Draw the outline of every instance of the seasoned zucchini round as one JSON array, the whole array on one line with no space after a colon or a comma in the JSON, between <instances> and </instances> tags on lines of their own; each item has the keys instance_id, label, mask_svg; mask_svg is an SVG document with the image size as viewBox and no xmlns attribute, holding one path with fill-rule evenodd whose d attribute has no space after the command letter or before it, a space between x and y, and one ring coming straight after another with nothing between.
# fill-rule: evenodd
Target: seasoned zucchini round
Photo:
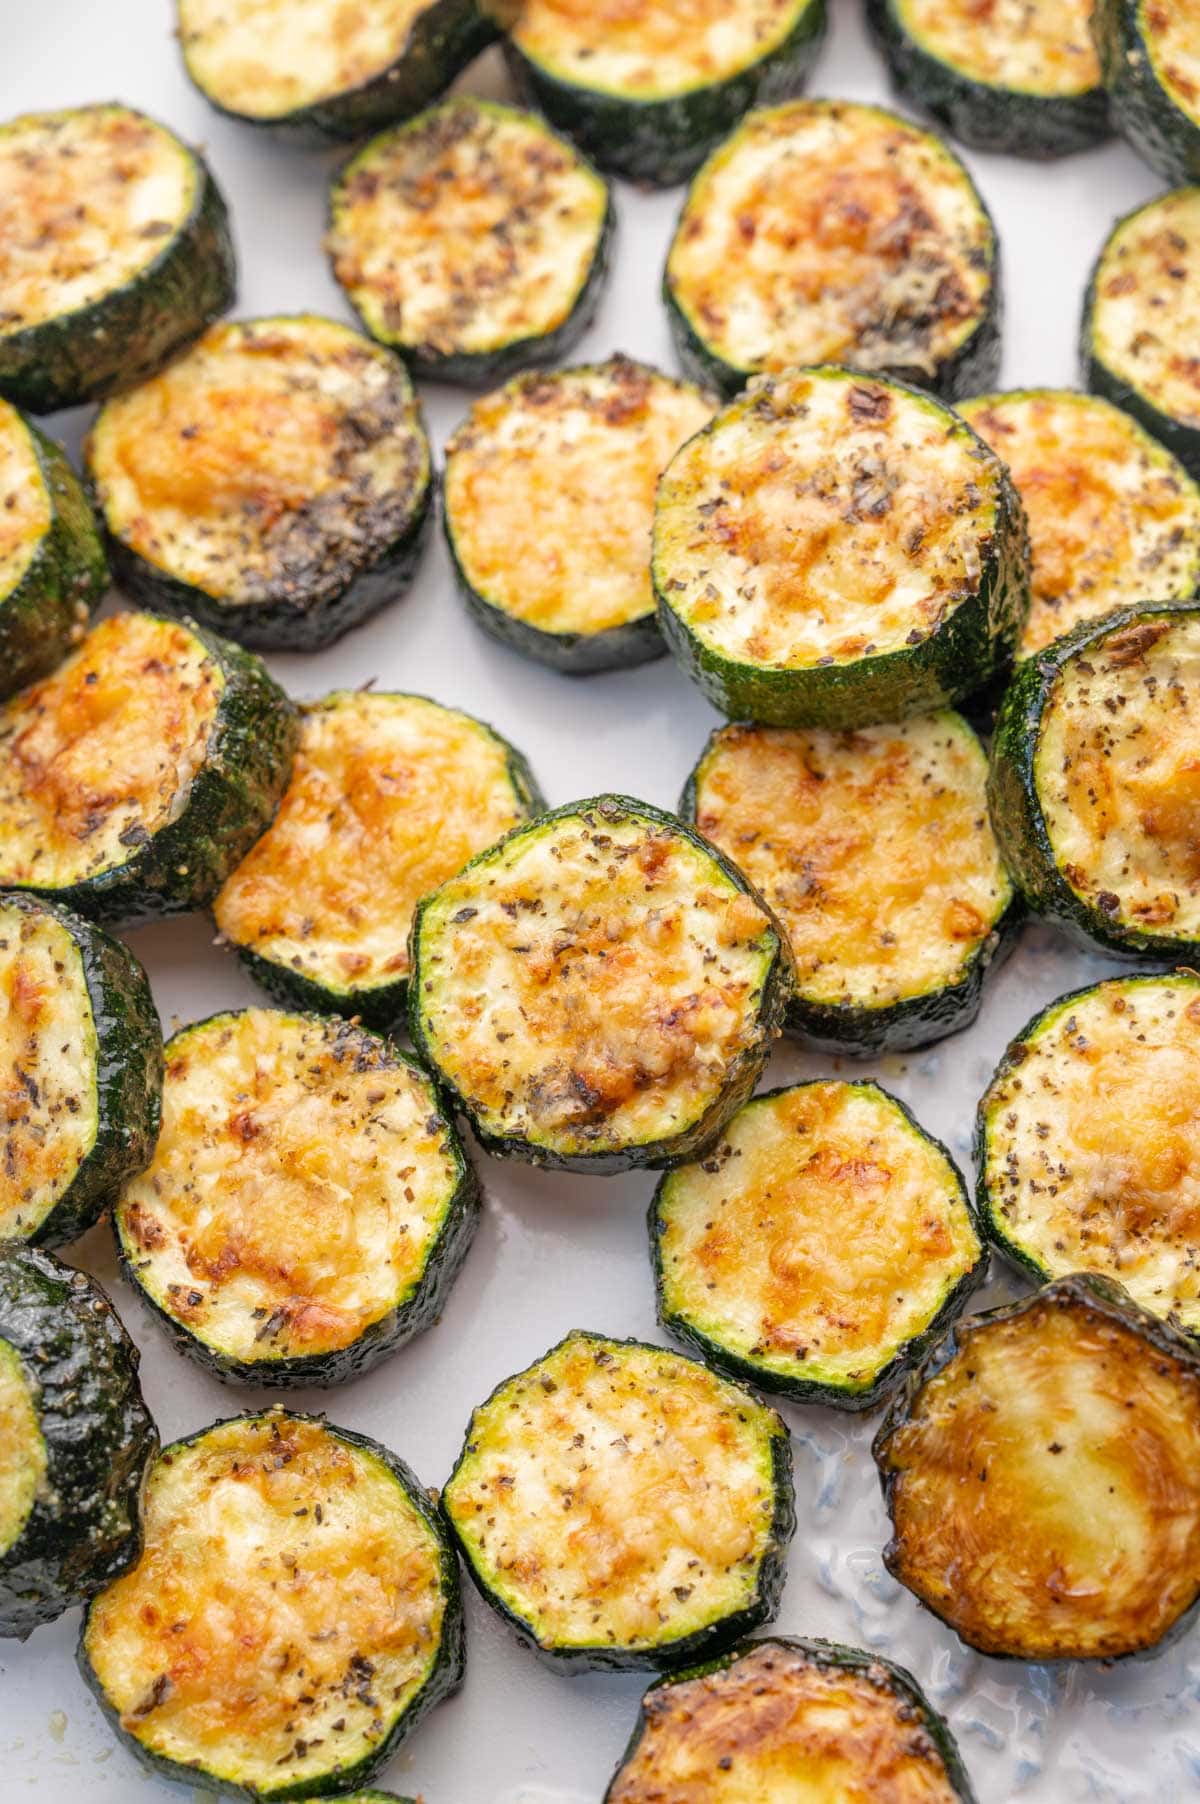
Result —
<instances>
[{"instance_id":1,"label":"seasoned zucchini round","mask_svg":"<svg viewBox=\"0 0 1200 1804\"><path fill-rule=\"evenodd\" d=\"M1200 1359L1187 1337L1137 1307L1118 1283L1076 1273L1006 1307L962 1320L895 1400L873 1447L894 1529L883 1558L890 1571L969 1645L985 1653L1028 1660L1111 1659L1152 1649L1181 1624L1200 1594Z\"/></svg>"},{"instance_id":2,"label":"seasoned zucchini round","mask_svg":"<svg viewBox=\"0 0 1200 1804\"><path fill-rule=\"evenodd\" d=\"M258 1800L338 1796L370 1781L427 1711L457 1688L463 1668L463 1627L455 1555L426 1492L405 1464L376 1442L313 1417L273 1410L224 1421L165 1448L150 1473L144 1500L144 1546L138 1565L95 1599L86 1616L79 1648L80 1669L120 1739L149 1767L178 1782Z\"/></svg>"},{"instance_id":3,"label":"seasoned zucchini round","mask_svg":"<svg viewBox=\"0 0 1200 1804\"><path fill-rule=\"evenodd\" d=\"M295 710L257 658L192 624L126 611L103 619L57 671L0 706L0 888L32 890L99 920L130 923L200 907L209 900L270 820L288 779L297 734Z\"/></svg>"},{"instance_id":4,"label":"seasoned zucchini round","mask_svg":"<svg viewBox=\"0 0 1200 1804\"><path fill-rule=\"evenodd\" d=\"M462 869L469 859L544 806L523 755L482 722L422 697L366 691L339 691L302 710L299 748L288 787L272 824L228 878L213 904L216 924L256 981L281 1001L356 1017L372 1028L395 1028L405 1017L409 968L408 938L416 902Z\"/></svg>"},{"instance_id":5,"label":"seasoned zucchini round","mask_svg":"<svg viewBox=\"0 0 1200 1804\"><path fill-rule=\"evenodd\" d=\"M605 1172L675 1164L708 1146L753 1090L784 1011L790 988L790 963L778 929L744 877L714 849L673 817L629 797L603 796L557 809L514 831L416 907L411 943L410 1028L414 1044L450 1089L488 1151L562 1169Z\"/></svg>"},{"instance_id":6,"label":"seasoned zucchini round","mask_svg":"<svg viewBox=\"0 0 1200 1804\"><path fill-rule=\"evenodd\" d=\"M787 934L796 967L795 988L784 1025L820 1047L862 1055L923 1045L967 1026L979 1010L986 973L1010 942L1019 911L986 813L987 756L971 728L956 714L947 711L891 725L836 732L730 724L714 731L684 791L679 812L747 874Z\"/></svg>"},{"instance_id":7,"label":"seasoned zucchini round","mask_svg":"<svg viewBox=\"0 0 1200 1804\"><path fill-rule=\"evenodd\" d=\"M533 1366L502 1383L471 1417L465 1446L442 1494L443 1506L473 1582L486 1600L547 1663L561 1670L664 1670L721 1649L776 1614L783 1588L785 1548L794 1530L790 1444L783 1420L746 1391L697 1362L658 1347L575 1330Z\"/></svg>"},{"instance_id":8,"label":"seasoned zucchini round","mask_svg":"<svg viewBox=\"0 0 1200 1804\"><path fill-rule=\"evenodd\" d=\"M23 116L0 126L0 394L35 413L46 413L102 397L151 375L233 304L237 272L225 205L204 159L163 126L128 107L110 104Z\"/></svg>"},{"instance_id":9,"label":"seasoned zucchini round","mask_svg":"<svg viewBox=\"0 0 1200 1804\"><path fill-rule=\"evenodd\" d=\"M1042 389L978 397L956 409L1004 461L1025 505L1032 543L1031 608L1018 647L1018 657L1031 656L1080 623L1152 596L1162 601L1191 600L1200 589L1200 490L1177 459L1130 416L1102 398L1073 391Z\"/></svg>"},{"instance_id":10,"label":"seasoned zucchini round","mask_svg":"<svg viewBox=\"0 0 1200 1804\"><path fill-rule=\"evenodd\" d=\"M479 401L447 445L444 485L445 528L461 594L479 625L513 649L568 673L579 674L639 664L665 653L648 568L655 491L660 474L681 445L712 418L716 403L700 390L619 355L600 365L526 375Z\"/></svg>"},{"instance_id":11,"label":"seasoned zucchini round","mask_svg":"<svg viewBox=\"0 0 1200 1804\"><path fill-rule=\"evenodd\" d=\"M726 0L640 0L597 5L595 0L520 0L504 46L511 73L543 112L603 166L635 182L667 185L683 180L756 101L798 93L805 83L826 28L826 0L742 0L732 9Z\"/></svg>"},{"instance_id":12,"label":"seasoned zucchini round","mask_svg":"<svg viewBox=\"0 0 1200 1804\"><path fill-rule=\"evenodd\" d=\"M660 1680L646 1694L630 1744L605 1795L604 1804L684 1804L754 1804L765 1799L813 1804L864 1804L870 1799L896 1804L974 1804L974 1794L948 1726L934 1711L908 1671L877 1655L818 1639L766 1638L744 1642L712 1662Z\"/></svg>"},{"instance_id":13,"label":"seasoned zucchini round","mask_svg":"<svg viewBox=\"0 0 1200 1804\"><path fill-rule=\"evenodd\" d=\"M965 167L938 138L885 110L855 103L814 99L755 112L713 153L690 186L667 258L663 287L670 325L683 366L698 380L731 396L755 373L831 361L908 380L948 398L971 393L995 380L1000 356L999 250L992 220Z\"/></svg>"},{"instance_id":14,"label":"seasoned zucchini round","mask_svg":"<svg viewBox=\"0 0 1200 1804\"><path fill-rule=\"evenodd\" d=\"M114 1206L114 1225L126 1276L157 1313L180 1348L221 1376L261 1386L340 1383L367 1370L436 1320L473 1236L478 1217L478 1186L453 1125L443 1114L435 1087L415 1063L384 1040L348 1022L255 1008L221 1014L182 1029L167 1044L162 1131L154 1158L142 1175L127 1182Z\"/></svg>"},{"instance_id":15,"label":"seasoned zucchini round","mask_svg":"<svg viewBox=\"0 0 1200 1804\"><path fill-rule=\"evenodd\" d=\"M921 1128L901 1103L871 1082L815 1081L754 1097L702 1159L669 1172L660 1182L650 1212L651 1250L660 1321L678 1340L725 1372L799 1401L859 1410L872 1407L893 1388L940 1328L958 1313L981 1280L987 1265L961 1175L944 1147Z\"/></svg>"},{"instance_id":16,"label":"seasoned zucchini round","mask_svg":"<svg viewBox=\"0 0 1200 1804\"><path fill-rule=\"evenodd\" d=\"M1084 945L1155 959L1194 957L1200 944L1200 877L1195 824L1200 782L1200 608L1151 604L1085 624L1021 666L1004 698L993 739L989 780L990 811L1005 863L1030 905Z\"/></svg>"},{"instance_id":17,"label":"seasoned zucchini round","mask_svg":"<svg viewBox=\"0 0 1200 1804\"><path fill-rule=\"evenodd\" d=\"M677 453L659 485L653 537L652 574L667 644L713 704L728 716L779 725L850 728L929 711L981 688L1010 657L1028 606L1027 533L1023 508L1003 465L971 428L932 395L829 366L762 379Z\"/></svg>"},{"instance_id":18,"label":"seasoned zucchini round","mask_svg":"<svg viewBox=\"0 0 1200 1804\"><path fill-rule=\"evenodd\" d=\"M334 182L328 245L335 275L370 334L399 353L421 376L485 386L518 370L565 356L590 323L607 273L614 214L608 186L577 152L537 116L467 96L446 102L374 140L352 158Z\"/></svg>"},{"instance_id":19,"label":"seasoned zucchini round","mask_svg":"<svg viewBox=\"0 0 1200 1804\"><path fill-rule=\"evenodd\" d=\"M0 1241L0 1526L0 1637L23 1637L100 1590L134 1561L139 1548L139 1500L145 1468L157 1449L157 1434L143 1401L138 1380L139 1355L103 1290L92 1280L41 1251L12 1241Z\"/></svg>"},{"instance_id":20,"label":"seasoned zucchini round","mask_svg":"<svg viewBox=\"0 0 1200 1804\"><path fill-rule=\"evenodd\" d=\"M430 512L432 477L430 449L410 379L400 361L348 327L311 315L220 324L158 377L103 407L85 447L88 477L108 534L114 570L122 587L142 604L184 614L255 648L309 650L324 647L404 593L414 574Z\"/></svg>"},{"instance_id":21,"label":"seasoned zucchini round","mask_svg":"<svg viewBox=\"0 0 1200 1804\"><path fill-rule=\"evenodd\" d=\"M1091 25L1115 124L1143 158L1169 182L1200 178L1200 39L1194 7L1179 0L1094 0Z\"/></svg>"}]
</instances>

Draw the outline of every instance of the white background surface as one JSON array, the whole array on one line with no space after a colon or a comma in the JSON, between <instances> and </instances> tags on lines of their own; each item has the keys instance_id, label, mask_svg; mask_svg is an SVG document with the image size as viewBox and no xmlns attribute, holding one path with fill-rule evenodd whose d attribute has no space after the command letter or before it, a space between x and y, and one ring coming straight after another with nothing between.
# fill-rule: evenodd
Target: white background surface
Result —
<instances>
[{"instance_id":1,"label":"white background surface","mask_svg":"<svg viewBox=\"0 0 1200 1804\"><path fill-rule=\"evenodd\" d=\"M794 1432L799 1521L780 1626L883 1650L911 1667L951 1722L983 1803L1073 1804L1080 1799L1163 1804L1200 1796L1200 1628L1164 1658L1109 1672L1003 1664L968 1653L885 1575L879 1556L887 1528L867 1447L873 1422L784 1406ZM295 1401L390 1444L432 1485L448 1476L472 1405L574 1325L657 1338L644 1221L652 1176L580 1180L481 1159L486 1217L441 1323L366 1379L333 1393L293 1393ZM409 597L325 654L274 658L276 674L300 697L372 678L478 712L526 751L552 804L613 787L671 807L715 717L671 662L575 682L517 659L474 630L460 611L439 537ZM348 318L321 251L327 175L337 158L279 146L212 113L183 80L166 0L0 0L0 114L108 99L131 101L204 146L231 208L241 265L240 314L311 308ZM420 1728L380 1781L432 1804L597 1804L633 1723L643 1679L554 1676L517 1645L471 1592L467 1684ZM1155 191L1155 178L1117 144L1053 165L968 155L1000 228L1007 300L1005 384L1072 383L1079 304L1089 267L1113 217ZM0 1642L0 1799L58 1804L151 1804L188 1795L149 1777L113 1742L73 1667L77 1612L23 1644ZM1007 1040L1048 999L1106 969L1030 927L970 1032L929 1051L863 1068L903 1096L966 1165L974 1104ZM602 356L618 348L673 368L657 285L680 193L647 195L621 187L614 281L579 355ZM143 1382L165 1441L262 1398L205 1376L169 1347L117 1277L105 1227L68 1255L103 1278L144 1351ZM143 929L132 941L151 972L164 1026L260 999L198 918ZM834 21L811 87L820 95L885 100L884 71L862 32L858 0L831 0ZM422 395L438 446L468 404L463 392L426 386ZM837 1065L786 1047L772 1060L766 1083L828 1072ZM503 91L494 54L468 73L467 88ZM60 416L52 425L75 453L84 417ZM991 1294L1015 1288L1002 1273Z\"/></svg>"}]
</instances>

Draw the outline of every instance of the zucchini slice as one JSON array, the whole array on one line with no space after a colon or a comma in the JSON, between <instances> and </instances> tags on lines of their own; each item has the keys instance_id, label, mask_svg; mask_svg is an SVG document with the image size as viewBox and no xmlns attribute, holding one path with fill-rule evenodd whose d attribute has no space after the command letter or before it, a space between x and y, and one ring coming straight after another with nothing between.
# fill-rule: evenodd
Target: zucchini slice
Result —
<instances>
[{"instance_id":1,"label":"zucchini slice","mask_svg":"<svg viewBox=\"0 0 1200 1804\"><path fill-rule=\"evenodd\" d=\"M372 1028L390 1029L402 1024L407 1003L410 929L416 902L460 871L469 860L544 806L524 756L483 722L420 696L363 691L338 691L302 709L299 748L288 787L273 822L224 884L213 905L216 924L254 979L281 1001L356 1017Z\"/></svg>"},{"instance_id":2,"label":"zucchini slice","mask_svg":"<svg viewBox=\"0 0 1200 1804\"><path fill-rule=\"evenodd\" d=\"M933 710L983 687L1010 657L1028 607L1028 538L1023 508L1004 466L972 429L935 398L898 384L826 366L762 379L677 453L659 485L653 537L652 574L668 645L711 702L729 717L786 726L855 727Z\"/></svg>"},{"instance_id":3,"label":"zucchini slice","mask_svg":"<svg viewBox=\"0 0 1200 1804\"><path fill-rule=\"evenodd\" d=\"M1067 390L1040 389L979 397L960 405L957 410L1004 461L1025 505L1032 543L1031 608L1018 647L1018 657L1031 656L1080 623L1152 596L1163 601L1188 601L1200 592L1200 490L1177 459L1130 416L1100 397Z\"/></svg>"},{"instance_id":4,"label":"zucchini slice","mask_svg":"<svg viewBox=\"0 0 1200 1804\"><path fill-rule=\"evenodd\" d=\"M257 1800L320 1797L366 1787L428 1710L458 1688L463 1668L463 1625L455 1554L425 1490L402 1462L378 1443L316 1417L273 1410L224 1421L167 1447L151 1469L144 1499L144 1547L137 1565L94 1600L85 1619L79 1650L80 1669L119 1738L146 1766L177 1782Z\"/></svg>"},{"instance_id":5,"label":"zucchini slice","mask_svg":"<svg viewBox=\"0 0 1200 1804\"><path fill-rule=\"evenodd\" d=\"M716 144L759 100L782 99L802 90L826 30L826 0L744 0L734 9L724 0L637 0L632 3L597 5L594 0L520 0L504 47L512 76L553 123L574 138L600 165L634 182L668 185L684 180Z\"/></svg>"},{"instance_id":6,"label":"zucchini slice","mask_svg":"<svg viewBox=\"0 0 1200 1804\"><path fill-rule=\"evenodd\" d=\"M1094 0L1092 29L1115 124L1143 158L1169 182L1200 179L1200 35L1193 5L1169 0Z\"/></svg>"},{"instance_id":7,"label":"zucchini slice","mask_svg":"<svg viewBox=\"0 0 1200 1804\"><path fill-rule=\"evenodd\" d=\"M347 1022L253 1008L220 1014L181 1030L167 1043L162 1135L148 1169L125 1185L114 1207L114 1224L125 1273L184 1352L225 1378L263 1386L340 1383L369 1369L437 1319L478 1224L478 1186L453 1125L443 1114L435 1088L418 1066L386 1041Z\"/></svg>"},{"instance_id":8,"label":"zucchini slice","mask_svg":"<svg viewBox=\"0 0 1200 1804\"><path fill-rule=\"evenodd\" d=\"M0 1241L0 1579L0 1637L23 1638L102 1588L134 1562L140 1545L139 1500L145 1468L158 1448L157 1434L142 1398L138 1377L139 1355L103 1290L92 1280L36 1248Z\"/></svg>"},{"instance_id":9,"label":"zucchini slice","mask_svg":"<svg viewBox=\"0 0 1200 1804\"><path fill-rule=\"evenodd\" d=\"M447 444L443 520L461 594L477 623L512 649L567 673L580 674L640 664L665 653L649 572L650 539L657 479L680 446L711 419L717 403L699 389L618 355L602 365L522 376L478 402Z\"/></svg>"},{"instance_id":10,"label":"zucchini slice","mask_svg":"<svg viewBox=\"0 0 1200 1804\"><path fill-rule=\"evenodd\" d=\"M509 107L464 96L447 102L370 142L350 160L333 185L328 246L335 276L370 334L399 353L423 377L486 386L518 370L564 357L590 324L606 278L615 215L607 183L544 120Z\"/></svg>"},{"instance_id":11,"label":"zucchini slice","mask_svg":"<svg viewBox=\"0 0 1200 1804\"><path fill-rule=\"evenodd\" d=\"M650 1212L651 1249L660 1322L674 1337L725 1372L793 1399L861 1411L888 1394L942 1326L959 1313L988 1265L960 1173L944 1147L923 1130L901 1103L871 1082L806 1082L752 1098L702 1159L668 1173L660 1182Z\"/></svg>"},{"instance_id":12,"label":"zucchini slice","mask_svg":"<svg viewBox=\"0 0 1200 1804\"><path fill-rule=\"evenodd\" d=\"M1020 667L1002 703L992 747L988 789L991 815L1006 865L1031 907L1085 945L1155 959L1192 958L1200 947L1200 876L1196 828L1200 791L1200 608L1151 604L1087 623Z\"/></svg>"},{"instance_id":13,"label":"zucchini slice","mask_svg":"<svg viewBox=\"0 0 1200 1804\"><path fill-rule=\"evenodd\" d=\"M1027 1660L1112 1659L1152 1649L1181 1626L1200 1594L1200 1359L1187 1337L1138 1308L1119 1284L1077 1273L1003 1308L962 1320L896 1399L873 1446L894 1531L883 1558L890 1572L969 1645L984 1653Z\"/></svg>"},{"instance_id":14,"label":"zucchini slice","mask_svg":"<svg viewBox=\"0 0 1200 1804\"><path fill-rule=\"evenodd\" d=\"M413 578L430 515L433 484L430 449L411 382L400 361L348 327L311 315L219 324L157 378L107 403L94 423L85 448L88 477L107 530L115 575L123 588L143 605L183 614L255 648L311 650L326 646L404 593Z\"/></svg>"},{"instance_id":15,"label":"zucchini slice","mask_svg":"<svg viewBox=\"0 0 1200 1804\"><path fill-rule=\"evenodd\" d=\"M631 1741L605 1796L604 1804L684 1804L753 1804L770 1798L778 1804L864 1804L870 1799L898 1804L974 1804L975 1797L948 1726L934 1711L909 1672L878 1655L817 1639L767 1638L745 1642L712 1662L659 1680L645 1695Z\"/></svg>"},{"instance_id":16,"label":"zucchini slice","mask_svg":"<svg viewBox=\"0 0 1200 1804\"><path fill-rule=\"evenodd\" d=\"M742 869L765 899L788 937L796 968L795 987L785 1026L820 1047L867 1056L931 1043L970 1024L979 1010L986 973L1009 945L1020 914L986 812L987 757L973 731L959 715L947 712L841 733L732 724L714 730L684 792L679 812Z\"/></svg>"},{"instance_id":17,"label":"zucchini slice","mask_svg":"<svg viewBox=\"0 0 1200 1804\"><path fill-rule=\"evenodd\" d=\"M125 106L109 104L24 116L0 125L0 395L39 415L94 400L152 375L234 303L237 268L224 201L203 158L159 123Z\"/></svg>"},{"instance_id":18,"label":"zucchini slice","mask_svg":"<svg viewBox=\"0 0 1200 1804\"><path fill-rule=\"evenodd\" d=\"M197 626L138 611L103 618L59 669L0 707L0 888L32 890L100 920L133 923L199 907L209 901L271 818L288 779L297 733L295 709L256 658Z\"/></svg>"},{"instance_id":19,"label":"zucchini slice","mask_svg":"<svg viewBox=\"0 0 1200 1804\"><path fill-rule=\"evenodd\" d=\"M514 831L417 906L411 938L410 1029L415 1047L446 1084L487 1150L559 1169L604 1172L671 1165L707 1147L753 1090L779 1026L790 989L790 963L779 930L746 879L712 847L673 817L629 797L603 796L555 810Z\"/></svg>"},{"instance_id":20,"label":"zucchini slice","mask_svg":"<svg viewBox=\"0 0 1200 1804\"><path fill-rule=\"evenodd\" d=\"M783 1586L785 1548L794 1530L789 1433L780 1417L743 1389L690 1359L655 1346L575 1330L534 1365L502 1383L472 1415L464 1448L442 1494L443 1507L475 1586L524 1643L560 1670L663 1670L719 1650L776 1614Z\"/></svg>"},{"instance_id":21,"label":"zucchini slice","mask_svg":"<svg viewBox=\"0 0 1200 1804\"><path fill-rule=\"evenodd\" d=\"M700 169L687 194L666 262L663 297L682 366L697 380L730 397L754 374L829 362L908 380L950 399L987 387L998 375L1000 348L999 248L991 216L964 165L937 137L880 108L854 103L814 99L753 112Z\"/></svg>"}]
</instances>

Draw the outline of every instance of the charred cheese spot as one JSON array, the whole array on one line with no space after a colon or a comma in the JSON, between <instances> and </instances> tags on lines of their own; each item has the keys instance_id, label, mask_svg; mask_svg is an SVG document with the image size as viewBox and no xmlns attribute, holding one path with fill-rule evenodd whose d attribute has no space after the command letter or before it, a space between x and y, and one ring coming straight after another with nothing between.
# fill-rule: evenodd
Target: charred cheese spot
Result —
<instances>
[{"instance_id":1,"label":"charred cheese spot","mask_svg":"<svg viewBox=\"0 0 1200 1804\"><path fill-rule=\"evenodd\" d=\"M1200 3L1196 0L1136 0L1137 31L1157 78L1176 106L1190 119L1200 122Z\"/></svg>"},{"instance_id":2,"label":"charred cheese spot","mask_svg":"<svg viewBox=\"0 0 1200 1804\"><path fill-rule=\"evenodd\" d=\"M734 9L721 0L539 0L520 0L511 34L517 48L549 74L590 89L634 99L655 100L722 82L773 53L786 39L807 7L792 0L746 0Z\"/></svg>"},{"instance_id":3,"label":"charred cheese spot","mask_svg":"<svg viewBox=\"0 0 1200 1804\"><path fill-rule=\"evenodd\" d=\"M33 1385L16 1350L8 1341L0 1339L0 1558L7 1554L20 1537L46 1478L47 1453L38 1418L37 1400Z\"/></svg>"},{"instance_id":4,"label":"charred cheese spot","mask_svg":"<svg viewBox=\"0 0 1200 1804\"><path fill-rule=\"evenodd\" d=\"M51 525L52 513L50 498L28 427L16 409L0 399L0 602L15 591L36 557Z\"/></svg>"},{"instance_id":5,"label":"charred cheese spot","mask_svg":"<svg viewBox=\"0 0 1200 1804\"><path fill-rule=\"evenodd\" d=\"M1200 233L1200 188L1185 188L1163 196L1118 223L1105 247L1093 279L1090 331L1093 352L1106 369L1172 419L1200 427Z\"/></svg>"},{"instance_id":6,"label":"charred cheese spot","mask_svg":"<svg viewBox=\"0 0 1200 1804\"><path fill-rule=\"evenodd\" d=\"M907 35L931 56L979 82L1017 92L1052 97L1080 95L1100 86L1100 67L1089 29L1094 0L976 0L894 0L895 12Z\"/></svg>"}]
</instances>

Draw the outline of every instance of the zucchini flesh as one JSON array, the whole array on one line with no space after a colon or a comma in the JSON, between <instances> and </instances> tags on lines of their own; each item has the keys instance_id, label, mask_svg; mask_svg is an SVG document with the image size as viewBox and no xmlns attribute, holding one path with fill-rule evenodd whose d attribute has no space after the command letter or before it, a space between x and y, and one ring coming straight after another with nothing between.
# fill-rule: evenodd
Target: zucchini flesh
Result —
<instances>
[{"instance_id":1,"label":"zucchini flesh","mask_svg":"<svg viewBox=\"0 0 1200 1804\"><path fill-rule=\"evenodd\" d=\"M38 1416L36 1391L16 1349L6 1340L0 1338L0 1444L5 1448L5 1463L0 1469L0 1562L4 1561L20 1538L40 1492L44 1489L48 1458Z\"/></svg>"},{"instance_id":2,"label":"zucchini flesh","mask_svg":"<svg viewBox=\"0 0 1200 1804\"><path fill-rule=\"evenodd\" d=\"M1141 156L1167 181L1191 181L1200 177L1200 43L1193 6L1173 0L1095 0L1093 30L1114 121Z\"/></svg>"}]
</instances>

